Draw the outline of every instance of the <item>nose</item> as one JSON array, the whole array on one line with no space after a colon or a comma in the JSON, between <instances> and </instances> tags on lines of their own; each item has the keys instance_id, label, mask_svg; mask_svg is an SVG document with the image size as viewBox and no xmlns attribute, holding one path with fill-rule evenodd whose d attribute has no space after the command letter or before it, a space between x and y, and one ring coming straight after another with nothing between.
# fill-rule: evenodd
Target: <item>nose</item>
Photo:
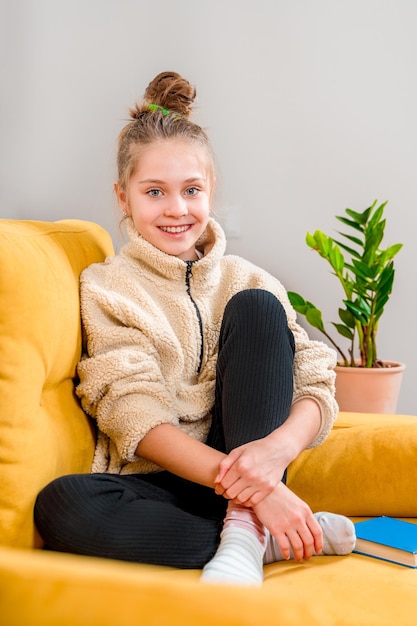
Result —
<instances>
[{"instance_id":1,"label":"nose","mask_svg":"<svg viewBox=\"0 0 417 626\"><path fill-rule=\"evenodd\" d=\"M165 212L164 210L165 215L173 217L181 217L188 214L188 210L187 203L186 199L182 196L179 195L174 197L169 198Z\"/></svg>"}]
</instances>

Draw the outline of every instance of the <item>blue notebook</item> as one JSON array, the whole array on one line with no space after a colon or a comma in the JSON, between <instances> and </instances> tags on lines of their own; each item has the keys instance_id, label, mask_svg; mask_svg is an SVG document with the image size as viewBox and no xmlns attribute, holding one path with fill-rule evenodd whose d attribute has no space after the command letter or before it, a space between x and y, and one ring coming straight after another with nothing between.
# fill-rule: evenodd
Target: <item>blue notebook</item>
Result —
<instances>
[{"instance_id":1,"label":"blue notebook","mask_svg":"<svg viewBox=\"0 0 417 626\"><path fill-rule=\"evenodd\" d=\"M385 516L382 516L365 521L356 523L355 527L357 539L354 552L396 563L402 565L414 568L417 568L417 525L412 523L403 521L399 519Z\"/></svg>"}]
</instances>

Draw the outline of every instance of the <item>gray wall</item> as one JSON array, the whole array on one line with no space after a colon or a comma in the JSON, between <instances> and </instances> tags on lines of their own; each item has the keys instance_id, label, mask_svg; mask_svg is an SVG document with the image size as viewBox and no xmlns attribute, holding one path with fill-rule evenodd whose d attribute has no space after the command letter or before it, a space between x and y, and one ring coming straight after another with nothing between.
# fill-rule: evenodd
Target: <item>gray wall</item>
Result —
<instances>
[{"instance_id":1,"label":"gray wall","mask_svg":"<svg viewBox=\"0 0 417 626\"><path fill-rule=\"evenodd\" d=\"M112 191L116 137L125 120L128 106L139 96L156 73L167 69L181 72L198 87L199 98L196 119L207 127L218 156L219 178L218 216L230 232L229 251L246 257L277 275L287 287L300 292L324 309L324 319L335 320L341 293L323 260L305 247L305 232L318 229L331 233L337 226L334 216L348 207L361 211L375 199L388 200L386 243L403 242L405 247L397 258L395 288L379 330L380 357L407 363L398 413L417 413L414 384L417 374L414 352L417 332L414 318L416 271L414 236L416 231L417 99L416 74L417 46L417 3L413 0L212 0L206 3L187 0L0 0L0 160L0 216L27 219L81 218L96 221L111 231L119 246L118 217Z\"/></svg>"}]
</instances>

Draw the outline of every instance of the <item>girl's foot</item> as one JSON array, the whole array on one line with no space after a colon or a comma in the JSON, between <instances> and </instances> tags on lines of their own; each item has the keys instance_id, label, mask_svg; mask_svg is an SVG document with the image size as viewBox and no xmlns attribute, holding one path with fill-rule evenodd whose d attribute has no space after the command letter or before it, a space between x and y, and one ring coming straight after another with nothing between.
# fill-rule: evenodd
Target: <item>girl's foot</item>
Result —
<instances>
[{"instance_id":1,"label":"girl's foot","mask_svg":"<svg viewBox=\"0 0 417 626\"><path fill-rule=\"evenodd\" d=\"M207 582L225 584L260 586L263 581L263 559L265 548L251 531L237 527L224 528L221 534L221 540L216 555L204 566L201 580Z\"/></svg>"},{"instance_id":2,"label":"girl's foot","mask_svg":"<svg viewBox=\"0 0 417 626\"><path fill-rule=\"evenodd\" d=\"M220 537L220 544L214 556L204 567L201 580L206 582L260 586L263 581L263 558L266 547L266 536L265 529L258 519L252 509L237 504L229 503L222 531Z\"/></svg>"},{"instance_id":3,"label":"girl's foot","mask_svg":"<svg viewBox=\"0 0 417 626\"><path fill-rule=\"evenodd\" d=\"M314 514L322 529L323 537L323 555L346 555L352 552L355 546L356 541L355 528L353 523L346 517L341 515L325 512L319 512ZM284 560L275 539L274 539L267 530L267 546L264 557L264 565L278 561ZM292 551L291 552L291 558L293 558Z\"/></svg>"}]
</instances>

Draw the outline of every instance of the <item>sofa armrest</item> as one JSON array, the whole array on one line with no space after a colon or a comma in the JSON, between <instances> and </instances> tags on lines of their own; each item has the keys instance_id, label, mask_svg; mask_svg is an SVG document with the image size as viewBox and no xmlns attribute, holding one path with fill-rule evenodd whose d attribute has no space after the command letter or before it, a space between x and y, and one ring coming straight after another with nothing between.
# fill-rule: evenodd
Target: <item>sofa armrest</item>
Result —
<instances>
[{"instance_id":1,"label":"sofa armrest","mask_svg":"<svg viewBox=\"0 0 417 626\"><path fill-rule=\"evenodd\" d=\"M341 411L327 440L319 447L304 451L288 469L288 486L307 502L314 511L326 510L350 516L377 516L382 515L406 517L417 517L417 416L355 413L345 413Z\"/></svg>"},{"instance_id":2,"label":"sofa armrest","mask_svg":"<svg viewBox=\"0 0 417 626\"><path fill-rule=\"evenodd\" d=\"M82 338L79 308L79 274L88 265L114 253L110 237L99 225L77 220L66 220L54 223L12 220L0 220L0 485L0 540L3 544L27 547L37 544L33 522L33 505L37 494L44 485L57 476L68 473L89 471L94 450L95 437L92 426L82 410L74 393L76 366L81 354Z\"/></svg>"}]
</instances>

